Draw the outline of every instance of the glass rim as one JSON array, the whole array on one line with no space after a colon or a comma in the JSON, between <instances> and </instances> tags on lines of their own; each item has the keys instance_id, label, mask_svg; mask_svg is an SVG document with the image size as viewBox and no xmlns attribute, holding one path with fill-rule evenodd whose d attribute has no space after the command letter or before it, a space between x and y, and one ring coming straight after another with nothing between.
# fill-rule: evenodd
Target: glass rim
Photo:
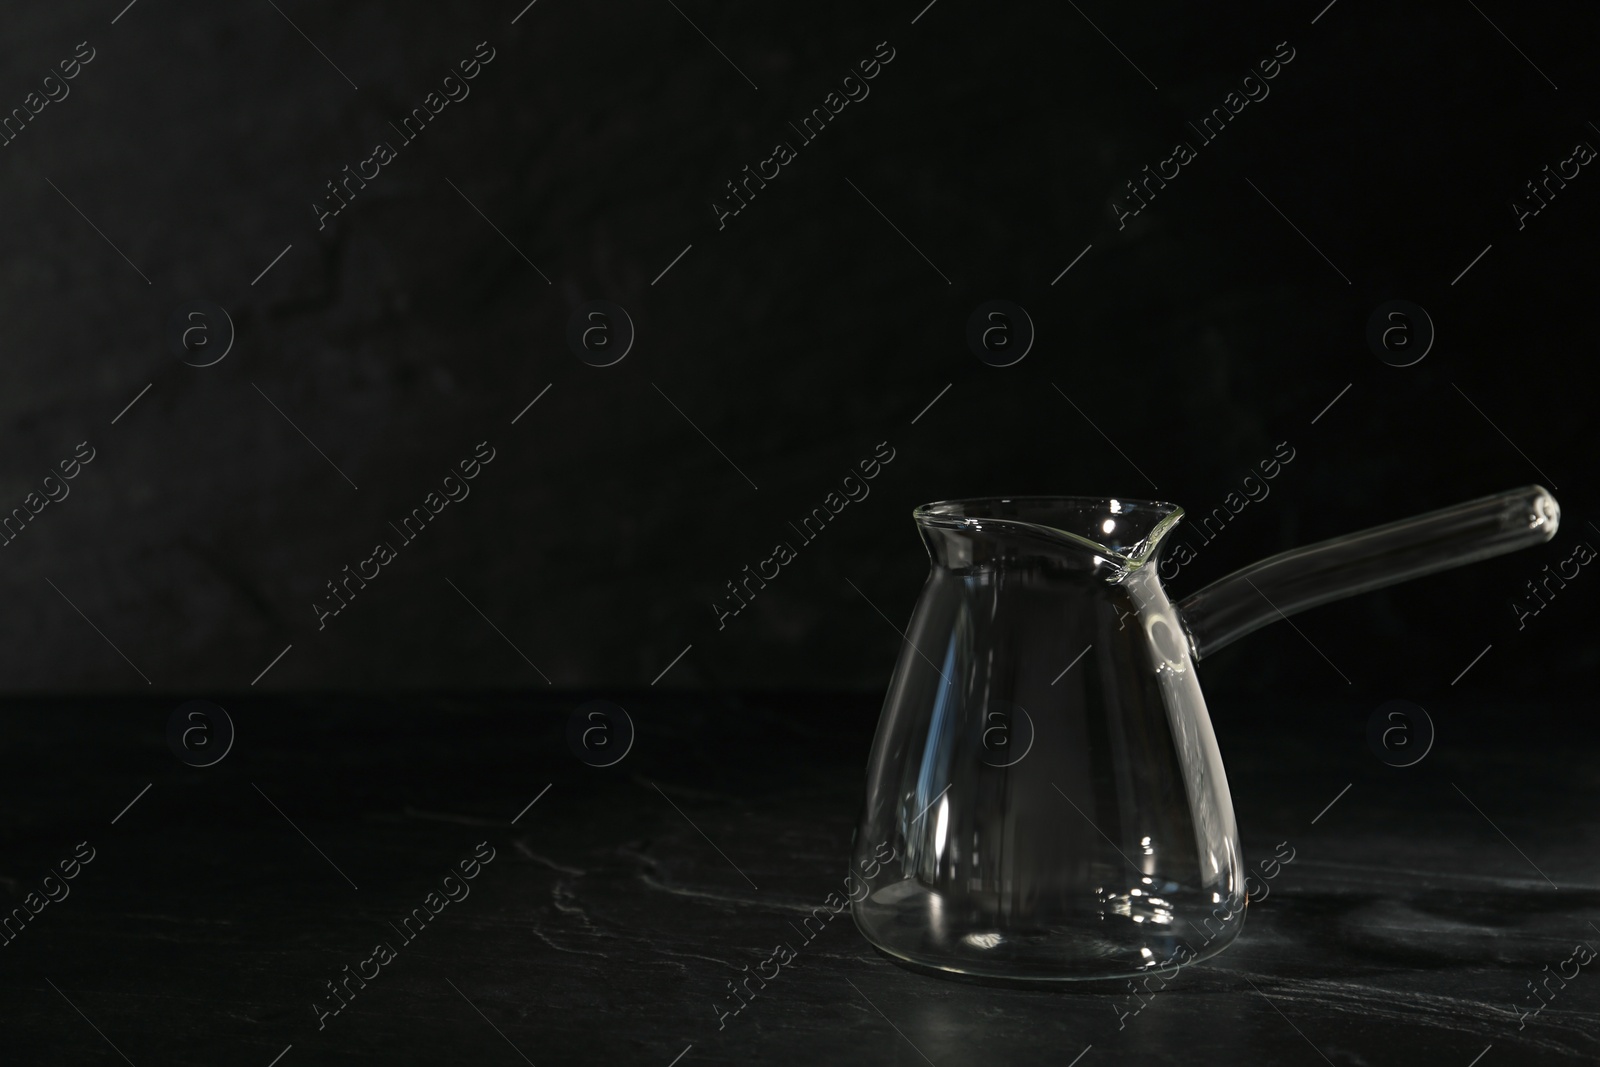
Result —
<instances>
[{"instance_id":1,"label":"glass rim","mask_svg":"<svg viewBox=\"0 0 1600 1067\"><path fill-rule=\"evenodd\" d=\"M948 499L916 506L912 514L919 527L977 532L993 528L1038 535L1060 543L1064 541L1135 569L1149 560L1168 532L1185 516L1182 507L1172 502L1134 498L1075 495L1014 495ZM1142 514L1149 524L1138 541L1122 549L1112 548L1090 532L1063 528L1050 512L1068 509L1123 515ZM1015 514L999 514L1000 505L1008 506Z\"/></svg>"}]
</instances>

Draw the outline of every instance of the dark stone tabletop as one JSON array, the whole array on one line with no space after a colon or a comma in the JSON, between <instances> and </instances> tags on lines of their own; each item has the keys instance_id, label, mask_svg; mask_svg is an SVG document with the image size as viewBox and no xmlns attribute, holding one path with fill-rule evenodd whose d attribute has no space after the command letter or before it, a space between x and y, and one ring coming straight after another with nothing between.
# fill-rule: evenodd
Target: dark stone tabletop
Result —
<instances>
[{"instance_id":1,"label":"dark stone tabletop","mask_svg":"<svg viewBox=\"0 0 1600 1067\"><path fill-rule=\"evenodd\" d=\"M1125 982L1055 991L1011 989L926 978L879 957L842 914L805 942L796 928L841 883L878 702L877 696L701 696L635 692L529 698L256 698L225 701L238 736L211 767L185 766L168 747L167 724L177 701L9 700L2 721L4 846L0 880L7 908L39 909L24 921L13 919L0 952L0 1061L9 1064L552 1064L1083 1064L1437 1064L1592 1063L1600 1056L1600 977L1573 959L1578 945L1600 946L1595 749L1569 735L1579 707L1430 706L1438 737L1424 760L1406 769L1381 764L1365 743L1368 708L1349 704L1213 705L1248 861L1293 849L1232 948L1135 1000ZM600 696L624 706L639 732L625 758L608 769L580 763L565 740L572 711ZM718 1024L729 985L786 941L798 954L750 1005ZM358 971L373 977L339 1001L327 985ZM419 907L437 912L427 924L400 925Z\"/></svg>"}]
</instances>

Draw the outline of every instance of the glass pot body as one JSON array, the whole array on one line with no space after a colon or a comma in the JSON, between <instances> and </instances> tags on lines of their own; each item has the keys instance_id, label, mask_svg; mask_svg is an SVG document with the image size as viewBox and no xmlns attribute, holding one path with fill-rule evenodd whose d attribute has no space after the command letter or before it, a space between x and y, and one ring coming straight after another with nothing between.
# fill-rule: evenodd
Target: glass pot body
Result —
<instances>
[{"instance_id":1,"label":"glass pot body","mask_svg":"<svg viewBox=\"0 0 1600 1067\"><path fill-rule=\"evenodd\" d=\"M993 978L1052 980L1129 975L1215 953L1237 936L1245 911L1244 871L1226 777L1181 622L1159 583L1154 550L1137 562L1035 531L994 524L985 529L918 522L934 562L901 649L870 761L866 802L855 844L857 872L874 871L888 854L871 892L852 905L857 925L879 949L913 964ZM1114 535L1120 526L1138 543L1176 509L1105 501L1089 504L1092 514L1057 521L1101 528L1107 547L1130 545Z\"/></svg>"}]
</instances>

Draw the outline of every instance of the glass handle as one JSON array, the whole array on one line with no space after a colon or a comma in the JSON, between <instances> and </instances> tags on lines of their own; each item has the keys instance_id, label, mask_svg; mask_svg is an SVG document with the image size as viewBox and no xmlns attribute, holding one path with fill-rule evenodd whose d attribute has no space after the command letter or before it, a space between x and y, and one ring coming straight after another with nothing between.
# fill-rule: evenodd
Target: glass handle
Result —
<instances>
[{"instance_id":1,"label":"glass handle","mask_svg":"<svg viewBox=\"0 0 1600 1067\"><path fill-rule=\"evenodd\" d=\"M1325 603L1548 541L1559 527L1559 506L1548 490L1536 485L1490 496L1275 555L1222 578L1184 599L1178 606L1189 635L1193 657L1197 660L1276 620Z\"/></svg>"}]
</instances>

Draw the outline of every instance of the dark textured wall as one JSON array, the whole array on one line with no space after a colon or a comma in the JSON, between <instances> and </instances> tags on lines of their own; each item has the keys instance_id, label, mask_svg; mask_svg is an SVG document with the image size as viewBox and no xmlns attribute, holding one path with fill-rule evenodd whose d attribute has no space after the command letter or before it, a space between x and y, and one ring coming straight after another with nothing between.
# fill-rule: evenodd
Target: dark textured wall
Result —
<instances>
[{"instance_id":1,"label":"dark textured wall","mask_svg":"<svg viewBox=\"0 0 1600 1067\"><path fill-rule=\"evenodd\" d=\"M1531 481L1556 489L1567 523L1551 545L1321 609L1206 662L1208 687L1294 693L1343 688L1380 697L1435 692L1491 644L1461 686L1526 694L1580 683L1596 668L1587 570L1519 631L1513 598L1585 539L1598 543L1588 378L1599 180L1587 165L1521 224L1511 202L1582 140L1595 147L1591 9L1252 4L1186 11L1112 5L777 5L635 4L521 3L308 5L113 1L11 11L0 47L0 107L21 107L36 88L59 94L0 149L6 225L0 231L0 507L15 508L86 441L94 459L0 551L9 640L0 645L0 684L11 690L145 688L198 693L257 688L621 686L659 685L882 686L927 564L908 511L924 500L1017 491L1157 496L1209 512L1283 441L1297 457L1172 583L1183 594L1259 555ZM715 600L884 441L895 458L745 611L718 628ZM969 315L990 298L1025 306L1038 333L1026 360L1004 369L980 362L964 339ZM1367 345L1368 317L1393 298L1426 307L1438 337L1420 364L1393 368ZM620 363L586 365L566 341L573 311L596 299L625 307L638 336ZM789 130L883 42L894 57L811 144ZM390 530L485 440L494 457L411 544ZM410 144L392 128L484 40L495 56ZM1189 129L1283 43L1294 56L1210 144ZM369 586L319 630L326 583L388 539L399 551ZM1126 225L1124 184L1182 140L1197 156ZM234 343L211 367L226 328L211 311L206 357L172 348L172 317L201 299L226 309ZM797 155L739 214L718 218L726 182L792 141ZM327 183L382 142L396 156L319 230ZM94 56L65 84L41 80L85 40Z\"/></svg>"}]
</instances>

